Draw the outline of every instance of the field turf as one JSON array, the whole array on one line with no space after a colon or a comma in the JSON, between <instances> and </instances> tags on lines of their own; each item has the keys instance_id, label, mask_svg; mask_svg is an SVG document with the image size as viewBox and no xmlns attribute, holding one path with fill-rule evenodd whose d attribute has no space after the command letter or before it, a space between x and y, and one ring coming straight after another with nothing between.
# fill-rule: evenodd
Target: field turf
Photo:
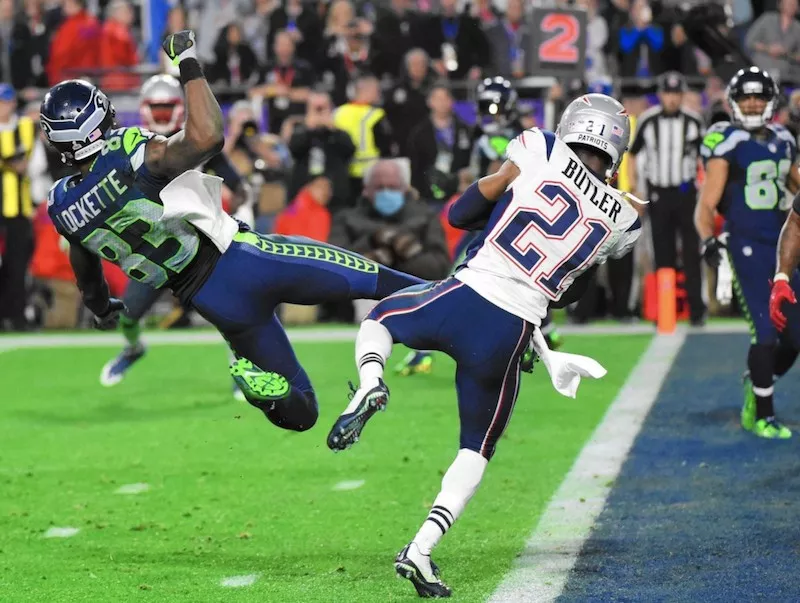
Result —
<instances>
[{"instance_id":1,"label":"field turf","mask_svg":"<svg viewBox=\"0 0 800 603\"><path fill-rule=\"evenodd\" d=\"M321 403L321 418L314 430L301 434L283 432L269 424L257 410L233 400L226 374L226 349L221 345L155 346L122 384L107 390L97 383L101 365L118 350L109 347L43 348L0 351L0 601L25 603L162 601L167 602L381 602L418 600L410 584L394 579L392 558L417 530L456 451L458 426L452 362L439 355L432 375L387 379L393 395L387 412L374 419L355 448L335 455L324 446L328 428L346 403L347 379L354 378L352 342L297 343L296 349L313 380ZM525 376L514 418L483 483L463 517L438 548L435 556L458 601L485 601L507 571L547 503L649 341L648 336L570 336L567 350L599 358L610 372L602 381L583 381L577 401L556 395L542 366ZM45 538L53 527L80 529L69 538ZM138 494L121 494L118 488L143 483ZM246 586L224 587L223 579L241 577Z\"/></svg>"}]
</instances>

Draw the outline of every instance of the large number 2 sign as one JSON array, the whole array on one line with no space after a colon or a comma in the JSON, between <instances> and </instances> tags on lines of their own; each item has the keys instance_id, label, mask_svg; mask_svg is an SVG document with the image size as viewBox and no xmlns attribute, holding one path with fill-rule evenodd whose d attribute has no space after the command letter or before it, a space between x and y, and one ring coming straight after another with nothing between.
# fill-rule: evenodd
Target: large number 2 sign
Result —
<instances>
[{"instance_id":1,"label":"large number 2 sign","mask_svg":"<svg viewBox=\"0 0 800 603\"><path fill-rule=\"evenodd\" d=\"M548 34L556 32L554 36L543 42L539 47L539 62L544 63L578 63L580 53L576 44L580 31L580 26L578 20L574 15L566 13L550 13L544 17L541 23L541 30Z\"/></svg>"},{"instance_id":2,"label":"large number 2 sign","mask_svg":"<svg viewBox=\"0 0 800 603\"><path fill-rule=\"evenodd\" d=\"M543 182L535 192L548 204L541 209L520 207L502 224L495 229L490 241L507 257L540 286L545 294L554 299L559 295L564 280L576 270L585 265L597 252L611 231L602 222L584 217L576 199L563 185L553 182Z\"/></svg>"},{"instance_id":3,"label":"large number 2 sign","mask_svg":"<svg viewBox=\"0 0 800 603\"><path fill-rule=\"evenodd\" d=\"M540 7L532 8L530 23L535 24L531 29L530 41L531 45L530 51L525 53L526 59L526 67L531 74L560 78L583 77L585 68L587 14L585 10L562 7Z\"/></svg>"}]
</instances>

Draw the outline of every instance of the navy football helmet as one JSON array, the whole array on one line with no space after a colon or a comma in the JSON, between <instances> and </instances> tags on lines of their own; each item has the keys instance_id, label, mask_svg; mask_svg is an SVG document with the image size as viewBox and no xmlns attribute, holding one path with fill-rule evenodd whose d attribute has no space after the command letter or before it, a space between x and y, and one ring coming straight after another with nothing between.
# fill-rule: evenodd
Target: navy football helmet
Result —
<instances>
[{"instance_id":1,"label":"navy football helmet","mask_svg":"<svg viewBox=\"0 0 800 603\"><path fill-rule=\"evenodd\" d=\"M770 121L776 110L779 91L775 82L769 73L757 67L753 66L746 69L740 69L731 80L727 89L728 101L732 111L734 122L749 130L754 130L762 127ZM753 114L745 115L741 109L738 103L748 97L756 97L766 102L764 110L759 114Z\"/></svg>"},{"instance_id":2,"label":"navy football helmet","mask_svg":"<svg viewBox=\"0 0 800 603\"><path fill-rule=\"evenodd\" d=\"M493 78L486 78L477 88L477 101L479 118L486 119L490 117L490 121L512 121L515 114L518 97L516 91L508 80L500 76Z\"/></svg>"},{"instance_id":3,"label":"navy football helmet","mask_svg":"<svg viewBox=\"0 0 800 603\"><path fill-rule=\"evenodd\" d=\"M95 86L83 80L68 80L55 85L45 96L42 102L40 112L40 123L47 140L61 155L62 161L69 164L83 161L102 150L105 143L104 138L105 133L114 126L115 110L106 95Z\"/></svg>"}]
</instances>

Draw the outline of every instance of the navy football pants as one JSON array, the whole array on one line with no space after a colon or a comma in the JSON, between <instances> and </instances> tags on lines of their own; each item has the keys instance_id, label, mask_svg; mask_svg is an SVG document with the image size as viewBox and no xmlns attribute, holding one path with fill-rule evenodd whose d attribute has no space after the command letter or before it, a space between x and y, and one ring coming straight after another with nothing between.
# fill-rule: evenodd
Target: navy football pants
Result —
<instances>
[{"instance_id":1,"label":"navy football pants","mask_svg":"<svg viewBox=\"0 0 800 603\"><path fill-rule=\"evenodd\" d=\"M775 345L779 339L784 339L792 344L796 349L800 349L800 304L783 304L783 311L787 318L787 327L780 336L769 317L770 280L776 271L776 245L732 236L728 239L728 250L735 279L734 284L738 300L751 326L752 344ZM800 278L796 272L792 277L791 284L794 291L800 291Z\"/></svg>"},{"instance_id":2,"label":"navy football pants","mask_svg":"<svg viewBox=\"0 0 800 603\"><path fill-rule=\"evenodd\" d=\"M456 383L460 422L460 447L470 449L490 459L510 419L518 393L520 382L520 360L531 338L534 326L487 301L466 285L451 277L446 280L409 287L381 301L367 317L381 323L388 329L394 341L415 349L438 350L446 353L457 362Z\"/></svg>"},{"instance_id":3,"label":"navy football pants","mask_svg":"<svg viewBox=\"0 0 800 603\"><path fill-rule=\"evenodd\" d=\"M291 383L293 390L309 402L305 408L293 407L295 416L269 419L284 428L296 430L299 423L306 429L316 421L317 405L311 382L296 357L286 334L274 311L280 303L315 305L327 302L355 299L380 299L408 286L421 283L421 279L395 271L340 248L303 237L289 237L277 235L262 235L248 231L238 233L206 282L192 299L192 305L201 315L218 328L236 354L246 358L265 371L279 373Z\"/></svg>"}]
</instances>

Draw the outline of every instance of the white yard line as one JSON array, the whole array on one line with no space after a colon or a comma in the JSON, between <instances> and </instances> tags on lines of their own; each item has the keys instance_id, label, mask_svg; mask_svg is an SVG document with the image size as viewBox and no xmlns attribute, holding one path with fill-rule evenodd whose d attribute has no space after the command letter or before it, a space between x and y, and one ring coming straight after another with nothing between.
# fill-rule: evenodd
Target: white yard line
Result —
<instances>
[{"instance_id":1,"label":"white yard line","mask_svg":"<svg viewBox=\"0 0 800 603\"><path fill-rule=\"evenodd\" d=\"M232 576L224 578L220 581L220 586L231 588L239 588L252 586L259 578L261 574L248 574L246 575Z\"/></svg>"},{"instance_id":2,"label":"white yard line","mask_svg":"<svg viewBox=\"0 0 800 603\"><path fill-rule=\"evenodd\" d=\"M604 507L614 481L661 388L663 382L687 334L687 329L681 329L674 335L655 337L631 373L628 379L552 499L526 544L523 552L490 599L489 603L542 603L555 600L562 592L571 570L599 515Z\"/></svg>"},{"instance_id":3,"label":"white yard line","mask_svg":"<svg viewBox=\"0 0 800 603\"><path fill-rule=\"evenodd\" d=\"M119 333L99 333L88 331L84 333L72 333L68 334L48 333L0 337L0 353L16 348L61 347L120 347L123 343L123 339ZM143 341L148 345L204 345L223 342L221 336L212 330L199 332L188 330L186 331L168 331L146 332L143 336ZM655 334L655 328L648 323L626 325L564 325L559 327L559 332L567 336L580 335L618 335ZM354 326L349 327L326 329L287 329L290 341L320 343L331 342L354 341L358 329ZM711 325L701 328L688 328L679 325L678 332L705 333L748 333L745 323Z\"/></svg>"}]
</instances>

